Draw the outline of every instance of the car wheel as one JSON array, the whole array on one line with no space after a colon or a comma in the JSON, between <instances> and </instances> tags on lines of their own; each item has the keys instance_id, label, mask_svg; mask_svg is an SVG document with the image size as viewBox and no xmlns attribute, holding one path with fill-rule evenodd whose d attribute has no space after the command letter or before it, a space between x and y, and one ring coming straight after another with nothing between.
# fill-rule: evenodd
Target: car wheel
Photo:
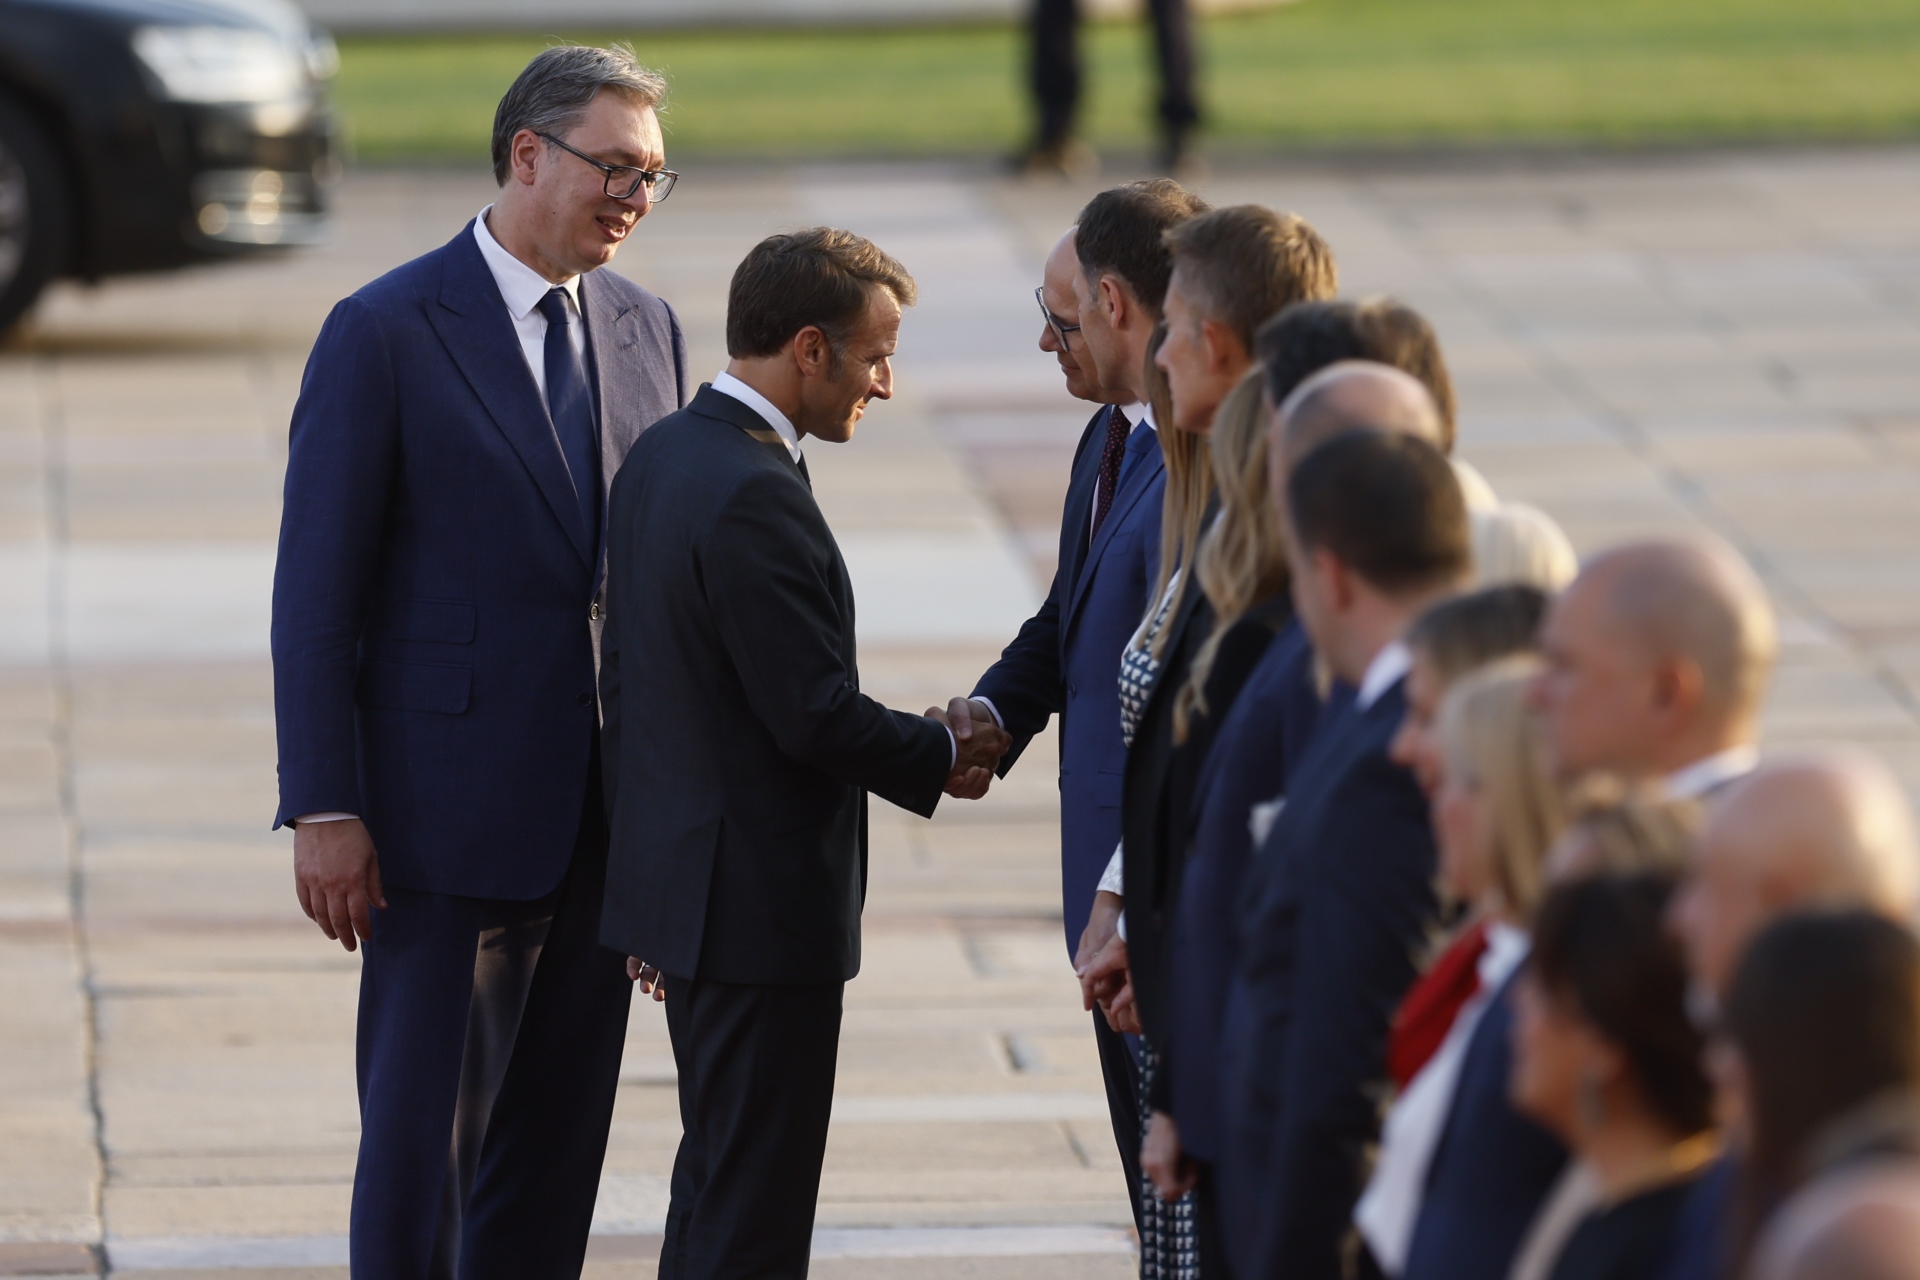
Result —
<instances>
[{"instance_id":1,"label":"car wheel","mask_svg":"<svg viewBox=\"0 0 1920 1280\"><path fill-rule=\"evenodd\" d=\"M67 184L46 134L30 116L11 103L0 98L0 333L10 329L32 306L44 288L67 262L69 228Z\"/></svg>"}]
</instances>

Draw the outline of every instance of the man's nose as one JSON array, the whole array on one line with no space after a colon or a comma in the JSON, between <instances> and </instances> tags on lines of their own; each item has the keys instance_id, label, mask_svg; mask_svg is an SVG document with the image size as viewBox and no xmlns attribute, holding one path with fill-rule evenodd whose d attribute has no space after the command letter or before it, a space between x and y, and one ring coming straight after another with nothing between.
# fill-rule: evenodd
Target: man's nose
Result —
<instances>
[{"instance_id":1,"label":"man's nose","mask_svg":"<svg viewBox=\"0 0 1920 1280\"><path fill-rule=\"evenodd\" d=\"M1058 353L1061 349L1060 341L1051 324L1043 323L1042 330L1039 337L1038 346L1042 351L1050 353Z\"/></svg>"},{"instance_id":2,"label":"man's nose","mask_svg":"<svg viewBox=\"0 0 1920 1280\"><path fill-rule=\"evenodd\" d=\"M893 378L890 359L882 359L870 384L869 398L886 400L891 398Z\"/></svg>"},{"instance_id":3,"label":"man's nose","mask_svg":"<svg viewBox=\"0 0 1920 1280\"><path fill-rule=\"evenodd\" d=\"M644 217L650 211L651 205L650 187L643 181L632 195L618 201L622 206L630 209L639 217Z\"/></svg>"}]
</instances>

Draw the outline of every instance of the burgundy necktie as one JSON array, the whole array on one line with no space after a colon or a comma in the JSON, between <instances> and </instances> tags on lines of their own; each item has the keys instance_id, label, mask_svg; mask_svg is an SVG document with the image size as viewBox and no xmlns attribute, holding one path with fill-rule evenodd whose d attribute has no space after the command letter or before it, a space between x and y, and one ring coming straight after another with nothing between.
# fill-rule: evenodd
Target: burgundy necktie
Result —
<instances>
[{"instance_id":1,"label":"burgundy necktie","mask_svg":"<svg viewBox=\"0 0 1920 1280\"><path fill-rule=\"evenodd\" d=\"M1097 534L1112 505L1132 426L1117 405L1109 409L1107 432L1097 477L1095 513L1090 538Z\"/></svg>"}]
</instances>

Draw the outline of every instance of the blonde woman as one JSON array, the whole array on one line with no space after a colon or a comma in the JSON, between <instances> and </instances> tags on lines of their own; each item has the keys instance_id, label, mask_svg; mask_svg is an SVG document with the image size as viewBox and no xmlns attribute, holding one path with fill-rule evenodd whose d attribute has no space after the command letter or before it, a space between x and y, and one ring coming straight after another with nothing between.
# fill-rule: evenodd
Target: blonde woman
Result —
<instances>
[{"instance_id":1,"label":"blonde woman","mask_svg":"<svg viewBox=\"0 0 1920 1280\"><path fill-rule=\"evenodd\" d=\"M1456 682L1442 703L1437 729L1444 766L1432 803L1442 886L1469 912L1467 931L1441 962L1469 971L1475 987L1434 1050L1405 1083L1384 1127L1380 1160L1354 1217L1374 1261L1386 1276L1417 1277L1443 1261L1451 1274L1502 1275L1567 1158L1559 1141L1514 1110L1507 1100L1509 989L1529 949L1528 929L1543 892L1545 856L1565 824L1561 795L1545 765L1536 721L1526 707L1526 684L1536 667L1530 658L1498 661Z\"/></svg>"}]
</instances>

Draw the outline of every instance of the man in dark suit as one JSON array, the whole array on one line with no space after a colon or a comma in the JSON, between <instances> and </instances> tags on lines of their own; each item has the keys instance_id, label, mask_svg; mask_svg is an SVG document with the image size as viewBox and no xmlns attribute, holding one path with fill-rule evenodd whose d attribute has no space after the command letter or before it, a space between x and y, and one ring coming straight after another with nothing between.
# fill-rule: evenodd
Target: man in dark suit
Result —
<instances>
[{"instance_id":1,"label":"man in dark suit","mask_svg":"<svg viewBox=\"0 0 1920 1280\"><path fill-rule=\"evenodd\" d=\"M1120 836L1120 788L1127 752L1121 736L1118 679L1122 649L1140 622L1155 573L1165 472L1144 383L1146 353L1172 266L1162 239L1166 230L1207 207L1198 198L1171 180L1158 179L1116 187L1095 197L1048 257L1040 295L1047 319L1040 346L1057 354L1071 394L1106 406L1092 416L1077 447L1062 518L1058 566L1048 597L966 699L950 702L949 720L959 734L983 711L1001 721L1014 740L1003 773L1054 715L1060 716L1062 914L1069 954L1081 968L1115 931L1120 898L1095 892ZM1097 1009L1093 1018L1117 1145L1138 1214L1138 1108L1135 1057Z\"/></svg>"},{"instance_id":2,"label":"man in dark suit","mask_svg":"<svg viewBox=\"0 0 1920 1280\"><path fill-rule=\"evenodd\" d=\"M352 1202L352 1268L357 1277L573 1276L581 1267L611 1115L630 996L619 955L597 943L606 838L596 755L595 654L604 488L641 432L685 401L685 354L679 323L664 302L601 267L670 185L655 110L665 83L623 51L564 46L536 56L499 105L492 147L500 197L444 247L397 269L336 306L316 343L293 417L272 625L281 802L276 824L295 824L295 877L302 908L350 951L365 941L357 1053L363 1131Z\"/></svg>"},{"instance_id":3,"label":"man in dark suit","mask_svg":"<svg viewBox=\"0 0 1920 1280\"><path fill-rule=\"evenodd\" d=\"M640 977L663 990L678 1074L682 1128L659 1274L667 1280L805 1276L831 1107L844 983L856 974L867 865L867 792L930 817L944 788L978 789L1006 749L1006 735L985 717L960 742L940 717L891 712L858 691L852 586L833 535L814 501L799 440L847 441L870 400L889 398L901 308L914 300L913 282L896 261L851 232L819 228L763 240L732 278L727 316L728 369L638 442L610 494L608 615L602 673L605 761L612 840L602 937L634 958Z\"/></svg>"},{"instance_id":4,"label":"man in dark suit","mask_svg":"<svg viewBox=\"0 0 1920 1280\"><path fill-rule=\"evenodd\" d=\"M1341 1275L1350 1217L1376 1133L1389 1021L1416 972L1416 957L1435 915L1434 850L1424 797L1411 773L1391 761L1388 747L1405 710L1402 686L1409 656L1397 637L1422 608L1456 589L1470 569L1465 503L1445 457L1427 441L1402 432L1359 430L1336 435L1294 464L1283 488L1294 596L1303 627L1332 675L1355 690L1352 700L1329 712L1288 783L1289 799L1249 867L1235 987L1226 1073L1238 1125L1221 1170L1227 1241L1240 1279L1276 1277L1334 1280Z\"/></svg>"}]
</instances>

